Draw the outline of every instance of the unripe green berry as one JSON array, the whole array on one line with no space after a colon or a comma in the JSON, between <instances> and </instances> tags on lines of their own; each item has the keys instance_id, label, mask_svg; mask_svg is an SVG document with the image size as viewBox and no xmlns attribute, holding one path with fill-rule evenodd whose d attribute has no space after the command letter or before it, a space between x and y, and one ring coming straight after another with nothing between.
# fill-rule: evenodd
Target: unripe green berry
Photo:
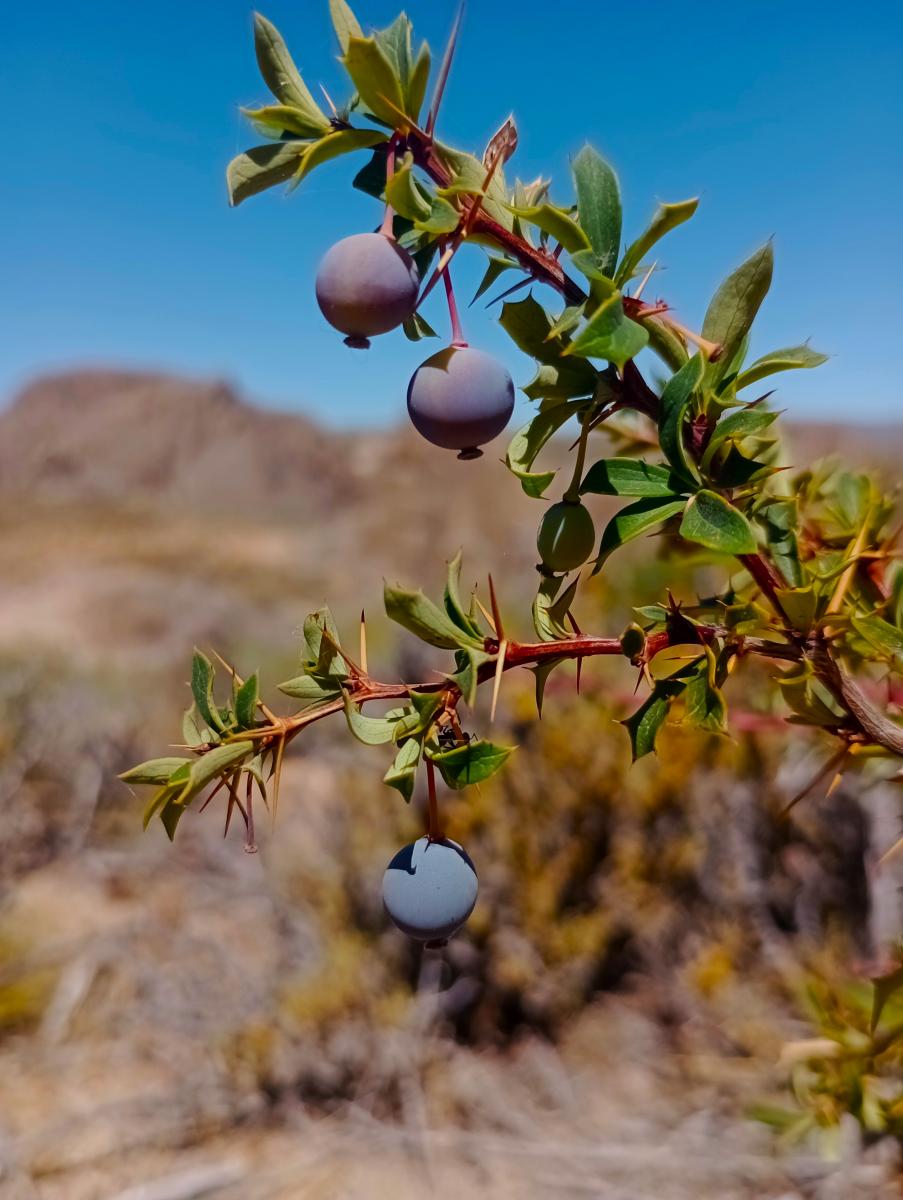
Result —
<instances>
[{"instance_id":1,"label":"unripe green berry","mask_svg":"<svg viewBox=\"0 0 903 1200\"><path fill-rule=\"evenodd\" d=\"M551 506L544 515L537 536L537 546L543 565L555 572L566 572L580 567L593 552L595 544L595 530L591 515L583 504L566 501L561 501Z\"/></svg>"}]
</instances>

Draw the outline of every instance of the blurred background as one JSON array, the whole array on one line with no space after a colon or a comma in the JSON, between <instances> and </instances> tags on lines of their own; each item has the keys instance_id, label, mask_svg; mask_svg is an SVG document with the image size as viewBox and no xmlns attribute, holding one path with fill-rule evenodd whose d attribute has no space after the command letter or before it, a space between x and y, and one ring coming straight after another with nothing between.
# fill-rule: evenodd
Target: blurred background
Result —
<instances>
[{"instance_id":1,"label":"blurred background","mask_svg":"<svg viewBox=\"0 0 903 1200\"><path fill-rule=\"evenodd\" d=\"M380 783L386 757L320 725L297 741L286 767L278 824L249 856L217 807L185 816L172 847L159 826L140 833L141 802L115 775L179 740L192 645L212 648L271 685L296 674L302 617L327 600L349 640L366 608L374 674L409 679L444 664L380 617L383 576L439 592L446 558L465 546L464 583L494 576L511 629L528 638L538 509L498 464L505 442L465 465L418 441L403 423L405 380L427 349L389 336L365 355L348 352L315 310L312 271L331 241L377 222L373 204L348 186L358 163L333 163L290 198L270 193L231 213L222 177L227 159L254 141L236 107L263 99L244 4L119 6L103 1L79 8L52 2L6 15L0 92L17 121L12 182L0 192L4 266L0 408L0 1189L2 1200L158 1200L416 1196L595 1196L609 1200L896 1196L897 1147L844 1121L827 1138L783 1149L749 1112L787 1103L782 1045L817 1034L827 1011L865 1002L845 981L900 933L899 872L874 865L900 834L897 792L864 777L782 812L825 759L825 746L786 726L762 666L733 684L731 738L667 729L660 758L632 767L621 721L635 703L623 664L587 663L579 701L566 670L551 677L542 723L535 722L532 677L506 677L494 736L520 748L499 779L447 802L449 832L467 846L481 873L481 898L469 926L443 953L423 956L386 927L378 896L384 863L422 827L419 796L410 808ZM606 13L580 0L550 22L546 5L524 0L515 11L472 3L442 120L450 139L478 150L513 108L522 141L511 175L551 174L568 199L567 158L588 138L619 168L631 234L661 201L703 194L696 220L671 238L659 289L693 327L721 276L772 235L779 264L753 352L812 338L831 362L780 384L791 462L801 466L834 451L896 486L903 443L893 331L900 326L901 24L899 6L877 3L863 16L843 5L667 6ZM721 581L670 561L661 538L624 553L585 593L577 612L583 628L614 633L669 586L686 601ZM335 48L325 2L274 0L264 13L280 27L307 79L336 86ZM470 340L503 356L520 384L530 371L478 304L467 315ZM408 11L437 53L454 7L412 0ZM388 0L374 0L361 21L383 26L396 14ZM459 268L462 295L480 279L477 251ZM443 330L439 301L426 314Z\"/></svg>"}]
</instances>

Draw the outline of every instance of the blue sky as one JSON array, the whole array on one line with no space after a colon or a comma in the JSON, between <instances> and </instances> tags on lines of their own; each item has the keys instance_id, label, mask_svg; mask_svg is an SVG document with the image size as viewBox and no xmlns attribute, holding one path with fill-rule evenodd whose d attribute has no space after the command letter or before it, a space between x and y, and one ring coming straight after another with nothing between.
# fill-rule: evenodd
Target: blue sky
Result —
<instances>
[{"instance_id":1,"label":"blue sky","mask_svg":"<svg viewBox=\"0 0 903 1200\"><path fill-rule=\"evenodd\" d=\"M834 356L826 367L782 376L778 400L794 417L899 420L903 169L903 11L898 4L785 3L600 5L597 0L523 0L515 6L471 0L439 130L449 141L477 151L512 109L522 137L510 174L552 174L556 198L571 199L567 159L588 139L612 162L621 177L627 237L637 234L658 201L703 197L696 219L667 240L656 288L685 323L698 327L708 298L724 273L773 235L778 267L752 348L757 352L806 340ZM258 140L236 109L267 98L253 58L250 6L242 0L134 5L95 0L85 5L53 2L14 6L4 18L3 111L10 119L0 213L4 234L0 400L39 371L83 363L147 366L229 379L257 399L310 413L335 425L401 420L407 376L436 343L408 344L400 334L380 339L368 354L347 350L318 316L312 277L321 253L339 237L377 224L377 207L348 186L359 160L341 160L315 173L291 198L272 192L229 210L222 175L230 156ZM266 0L262 11L281 28L307 81L342 93L326 0ZM477 306L465 321L470 342L504 356L518 382L527 382L529 367ZM453 14L453 0L410 0L407 10L438 56ZM384 26L398 11L388 0L356 0L361 23ZM471 248L457 272L464 296L480 275L481 253ZM444 330L440 288L426 314Z\"/></svg>"}]
</instances>

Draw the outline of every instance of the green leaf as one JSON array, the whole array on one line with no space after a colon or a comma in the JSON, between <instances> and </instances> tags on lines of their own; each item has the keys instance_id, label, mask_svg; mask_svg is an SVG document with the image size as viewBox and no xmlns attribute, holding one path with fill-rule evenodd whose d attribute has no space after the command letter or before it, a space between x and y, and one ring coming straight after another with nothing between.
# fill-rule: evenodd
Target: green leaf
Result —
<instances>
[{"instance_id":1,"label":"green leaf","mask_svg":"<svg viewBox=\"0 0 903 1200\"><path fill-rule=\"evenodd\" d=\"M404 111L405 105L401 81L397 71L374 37L359 37L355 35L349 37L342 61L366 109L376 117L384 121L394 129L398 121L398 111Z\"/></svg>"},{"instance_id":2,"label":"green leaf","mask_svg":"<svg viewBox=\"0 0 903 1200\"><path fill-rule=\"evenodd\" d=\"M367 745L379 745L393 741L395 722L384 717L375 718L364 716L346 693L344 697L345 713L350 731L356 739Z\"/></svg>"},{"instance_id":3,"label":"green leaf","mask_svg":"<svg viewBox=\"0 0 903 1200\"><path fill-rule=\"evenodd\" d=\"M484 275L471 301L471 305L489 290L504 272L511 269L520 269L519 264L516 260L509 259L490 254L488 264Z\"/></svg>"},{"instance_id":4,"label":"green leaf","mask_svg":"<svg viewBox=\"0 0 903 1200\"><path fill-rule=\"evenodd\" d=\"M243 729L253 727L256 722L259 687L258 675L256 671L238 688L235 698L235 707L236 717L239 727Z\"/></svg>"},{"instance_id":5,"label":"green leaf","mask_svg":"<svg viewBox=\"0 0 903 1200\"><path fill-rule=\"evenodd\" d=\"M363 39L363 32L352 10L345 0L329 0L329 6L332 22L343 53L346 53L351 38Z\"/></svg>"},{"instance_id":6,"label":"green leaf","mask_svg":"<svg viewBox=\"0 0 903 1200\"><path fill-rule=\"evenodd\" d=\"M565 349L568 343L564 335L549 337L555 323L552 317L535 299L531 293L523 300L504 304L498 321L517 346L527 354L544 363L555 364ZM593 384L588 389L592 390Z\"/></svg>"},{"instance_id":7,"label":"green leaf","mask_svg":"<svg viewBox=\"0 0 903 1200\"><path fill-rule=\"evenodd\" d=\"M225 730L225 725L213 698L214 669L209 659L195 648L192 665L191 690L200 715L207 725L214 729Z\"/></svg>"},{"instance_id":8,"label":"green leaf","mask_svg":"<svg viewBox=\"0 0 903 1200\"><path fill-rule=\"evenodd\" d=\"M558 404L539 413L515 434L507 449L505 462L509 470L518 477L525 493L534 498L540 498L557 474L557 470L533 473L531 469L540 451L557 431L572 417L587 407L587 402L578 400Z\"/></svg>"},{"instance_id":9,"label":"green leaf","mask_svg":"<svg viewBox=\"0 0 903 1200\"><path fill-rule=\"evenodd\" d=\"M393 761L383 778L383 782L399 791L407 803L411 801L415 784L417 771L422 751L422 744L415 738L408 738L399 748Z\"/></svg>"},{"instance_id":10,"label":"green leaf","mask_svg":"<svg viewBox=\"0 0 903 1200\"><path fill-rule=\"evenodd\" d=\"M508 206L514 215L529 222L561 243L564 249L571 253L590 248L590 243L586 233L567 211L550 203L544 203L539 205L526 207Z\"/></svg>"},{"instance_id":11,"label":"green leaf","mask_svg":"<svg viewBox=\"0 0 903 1200\"><path fill-rule=\"evenodd\" d=\"M701 465L703 470L707 470L716 451L728 440L737 441L749 436L754 436L763 432L777 419L778 414L755 406L734 411L720 420L711 435Z\"/></svg>"},{"instance_id":12,"label":"green leaf","mask_svg":"<svg viewBox=\"0 0 903 1200\"><path fill-rule=\"evenodd\" d=\"M697 473L688 453L684 440L684 427L686 416L695 394L703 379L705 365L701 354L696 354L672 376L662 393L659 429L661 449L672 466L689 480L694 481Z\"/></svg>"},{"instance_id":13,"label":"green leaf","mask_svg":"<svg viewBox=\"0 0 903 1200\"><path fill-rule=\"evenodd\" d=\"M191 763L191 759L180 757L165 757L146 761L136 766L119 775L120 779L124 782L132 784L164 784L168 782L172 774L179 769Z\"/></svg>"},{"instance_id":14,"label":"green leaf","mask_svg":"<svg viewBox=\"0 0 903 1200\"><path fill-rule=\"evenodd\" d=\"M182 730L183 742L187 745L193 747L220 741L220 736L218 732L210 728L203 720L197 710L197 706L193 703L183 715Z\"/></svg>"},{"instance_id":15,"label":"green leaf","mask_svg":"<svg viewBox=\"0 0 903 1200\"><path fill-rule=\"evenodd\" d=\"M695 494L688 503L680 526L680 536L718 552L733 555L753 554L757 551L757 543L753 530L745 516L723 497L714 492L704 489Z\"/></svg>"},{"instance_id":16,"label":"green leaf","mask_svg":"<svg viewBox=\"0 0 903 1200\"><path fill-rule=\"evenodd\" d=\"M280 183L289 181L297 170L302 157L310 143L299 141L290 141L276 144L268 144L252 148L235 157L228 165L226 175L230 205L237 206L246 199Z\"/></svg>"},{"instance_id":17,"label":"green leaf","mask_svg":"<svg viewBox=\"0 0 903 1200\"><path fill-rule=\"evenodd\" d=\"M176 799L179 804L186 805L211 781L237 765L241 760L254 753L255 747L252 741L244 740L215 747L199 758L192 761L188 773L188 778Z\"/></svg>"},{"instance_id":18,"label":"green leaf","mask_svg":"<svg viewBox=\"0 0 903 1200\"><path fill-rule=\"evenodd\" d=\"M342 129L328 134L306 148L292 177L292 187L297 187L299 183L317 167L330 160L363 148L368 148L386 140L386 133L371 129Z\"/></svg>"},{"instance_id":19,"label":"green leaf","mask_svg":"<svg viewBox=\"0 0 903 1200\"><path fill-rule=\"evenodd\" d=\"M542 576L532 607L533 624L538 637L543 641L555 641L569 636L569 632L563 623L575 595L580 579L579 574L559 596L559 592L564 576Z\"/></svg>"},{"instance_id":20,"label":"green leaf","mask_svg":"<svg viewBox=\"0 0 903 1200\"><path fill-rule=\"evenodd\" d=\"M681 202L659 205L647 230L627 249L616 274L615 281L619 286L627 282L636 272L638 267L649 250L664 236L673 229L690 219L695 213L699 202L697 197Z\"/></svg>"},{"instance_id":21,"label":"green leaf","mask_svg":"<svg viewBox=\"0 0 903 1200\"><path fill-rule=\"evenodd\" d=\"M657 682L653 691L644 703L628 718L622 722L630 736L633 762L654 751L657 734L667 718L669 710L674 698L685 686L682 681L662 680Z\"/></svg>"},{"instance_id":22,"label":"green leaf","mask_svg":"<svg viewBox=\"0 0 903 1200\"><path fill-rule=\"evenodd\" d=\"M262 136L273 138L281 138L288 133L304 139L321 137L325 131L322 123L309 120L303 111L289 105L270 105L257 108L240 108L242 113Z\"/></svg>"},{"instance_id":23,"label":"green leaf","mask_svg":"<svg viewBox=\"0 0 903 1200\"><path fill-rule=\"evenodd\" d=\"M785 701L805 723L830 728L834 728L843 722L844 716L836 707L830 695L813 675L811 664L806 662L799 667L795 667L777 677L776 681L782 692Z\"/></svg>"},{"instance_id":24,"label":"green leaf","mask_svg":"<svg viewBox=\"0 0 903 1200\"><path fill-rule=\"evenodd\" d=\"M314 100L310 92L304 83L278 31L268 20L259 14L255 14L254 25L255 51L261 73L269 89L282 105L288 106L298 111L313 134L325 132L330 126L330 122Z\"/></svg>"},{"instance_id":25,"label":"green leaf","mask_svg":"<svg viewBox=\"0 0 903 1200\"><path fill-rule=\"evenodd\" d=\"M410 20L405 13L401 13L386 29L376 32L373 37L393 67L402 87L404 93L412 65L412 43L411 38L412 28Z\"/></svg>"},{"instance_id":26,"label":"green leaf","mask_svg":"<svg viewBox=\"0 0 903 1200\"><path fill-rule=\"evenodd\" d=\"M481 628L476 618L473 614L473 604L470 612L465 609L460 597L460 577L463 553L460 548L448 563L447 579L444 595L444 606L448 615L455 624L468 635L480 639L483 635Z\"/></svg>"},{"instance_id":27,"label":"green leaf","mask_svg":"<svg viewBox=\"0 0 903 1200\"><path fill-rule=\"evenodd\" d=\"M581 493L643 497L672 498L686 490L686 482L667 467L628 458L612 458L598 461L590 467L581 485Z\"/></svg>"},{"instance_id":28,"label":"green leaf","mask_svg":"<svg viewBox=\"0 0 903 1200\"><path fill-rule=\"evenodd\" d=\"M347 676L348 672L347 664L336 648L340 643L339 633L328 607L324 607L304 619L303 632L305 643L304 664L308 669L308 673L318 677L333 676L340 678ZM324 632L329 636L324 638Z\"/></svg>"},{"instance_id":29,"label":"green leaf","mask_svg":"<svg viewBox=\"0 0 903 1200\"><path fill-rule=\"evenodd\" d=\"M716 684L715 675L716 662L714 653L709 647L705 647L703 660L698 669L687 682L684 692L685 712L687 720L697 727L714 732L723 732L725 728L727 710L723 695Z\"/></svg>"},{"instance_id":30,"label":"green leaf","mask_svg":"<svg viewBox=\"0 0 903 1200\"><path fill-rule=\"evenodd\" d=\"M186 809L176 798L170 798L164 805L159 815L170 842L174 841L176 829L179 822Z\"/></svg>"},{"instance_id":31,"label":"green leaf","mask_svg":"<svg viewBox=\"0 0 903 1200\"><path fill-rule=\"evenodd\" d=\"M591 314L586 324L571 344L562 352L567 355L605 359L620 368L642 350L648 342L648 334L643 326L627 317L624 311L620 291L613 290Z\"/></svg>"},{"instance_id":32,"label":"green leaf","mask_svg":"<svg viewBox=\"0 0 903 1200\"><path fill-rule=\"evenodd\" d=\"M416 311L402 323L403 332L409 341L415 342L427 337L438 337L437 333L421 314Z\"/></svg>"},{"instance_id":33,"label":"green leaf","mask_svg":"<svg viewBox=\"0 0 903 1200\"><path fill-rule=\"evenodd\" d=\"M683 511L687 502L684 498L672 500L652 498L639 500L624 508L611 519L603 532L597 562L596 571L600 568L607 557L619 547L652 529L668 519Z\"/></svg>"},{"instance_id":34,"label":"green leaf","mask_svg":"<svg viewBox=\"0 0 903 1200\"><path fill-rule=\"evenodd\" d=\"M737 377L735 387L740 390L775 373L792 369L815 368L828 360L828 356L812 350L807 344L773 351L756 360Z\"/></svg>"},{"instance_id":35,"label":"green leaf","mask_svg":"<svg viewBox=\"0 0 903 1200\"><path fill-rule=\"evenodd\" d=\"M851 619L854 628L883 658L899 663L903 662L903 631L876 615L862 615L854 614Z\"/></svg>"},{"instance_id":36,"label":"green leaf","mask_svg":"<svg viewBox=\"0 0 903 1200\"><path fill-rule=\"evenodd\" d=\"M509 231L513 230L515 219L508 206L508 192L502 170L497 168L484 194L484 185L487 173L485 165L475 156L438 143L437 151L450 170L452 177L452 187L457 187L475 195L483 194L482 207L486 214Z\"/></svg>"},{"instance_id":37,"label":"green leaf","mask_svg":"<svg viewBox=\"0 0 903 1200\"><path fill-rule=\"evenodd\" d=\"M738 347L750 329L771 283L773 268L773 250L770 242L757 251L720 285L706 313L702 331L703 338L719 344L722 348L718 362L708 364L707 376L713 387L724 376Z\"/></svg>"},{"instance_id":38,"label":"green leaf","mask_svg":"<svg viewBox=\"0 0 903 1200\"><path fill-rule=\"evenodd\" d=\"M818 604L818 598L812 585L804 587L786 588L776 588L776 595L779 601L781 608L795 629L804 634L808 634L814 625L817 614Z\"/></svg>"},{"instance_id":39,"label":"green leaf","mask_svg":"<svg viewBox=\"0 0 903 1200\"><path fill-rule=\"evenodd\" d=\"M620 250L621 230L621 205L618 181L611 168L591 146L586 145L575 158L572 165L576 189L580 224L586 233L602 272L610 277L614 272Z\"/></svg>"},{"instance_id":40,"label":"green leaf","mask_svg":"<svg viewBox=\"0 0 903 1200\"><path fill-rule=\"evenodd\" d=\"M428 219L432 211L430 201L424 194L425 189L420 186L413 173L414 164L412 155L408 153L396 168L392 177L386 185L385 192L387 202L397 214L412 221Z\"/></svg>"},{"instance_id":41,"label":"green leaf","mask_svg":"<svg viewBox=\"0 0 903 1200\"><path fill-rule=\"evenodd\" d=\"M567 399L591 396L595 390L599 376L589 362L578 358L561 360L553 364L538 363L536 375L522 390L530 400L552 400L559 401Z\"/></svg>"},{"instance_id":42,"label":"green leaf","mask_svg":"<svg viewBox=\"0 0 903 1200\"><path fill-rule=\"evenodd\" d=\"M386 583L384 589L384 599L387 616L429 644L446 649L457 649L469 646L482 650L482 640L467 634L455 624L447 614L426 597L422 590L409 590Z\"/></svg>"},{"instance_id":43,"label":"green leaf","mask_svg":"<svg viewBox=\"0 0 903 1200\"><path fill-rule=\"evenodd\" d=\"M450 677L460 688L464 702L471 707L475 705L479 681L479 673L480 667L491 661L493 657L482 650L469 645L456 652L456 672Z\"/></svg>"},{"instance_id":44,"label":"green leaf","mask_svg":"<svg viewBox=\"0 0 903 1200\"><path fill-rule=\"evenodd\" d=\"M687 673L689 667L698 662L705 653L704 647L698 643L669 645L655 655L649 664L650 673L655 680L669 678L680 673Z\"/></svg>"},{"instance_id":45,"label":"green leaf","mask_svg":"<svg viewBox=\"0 0 903 1200\"><path fill-rule=\"evenodd\" d=\"M425 97L428 84L431 66L431 58L428 46L424 41L421 47L408 79L406 91L406 110L415 122L418 121Z\"/></svg>"},{"instance_id":46,"label":"green leaf","mask_svg":"<svg viewBox=\"0 0 903 1200\"><path fill-rule=\"evenodd\" d=\"M489 778L502 767L514 748L498 745L485 741L473 741L449 751L429 754L430 758L438 768L447 786L453 789L458 790L472 784L480 783Z\"/></svg>"}]
</instances>

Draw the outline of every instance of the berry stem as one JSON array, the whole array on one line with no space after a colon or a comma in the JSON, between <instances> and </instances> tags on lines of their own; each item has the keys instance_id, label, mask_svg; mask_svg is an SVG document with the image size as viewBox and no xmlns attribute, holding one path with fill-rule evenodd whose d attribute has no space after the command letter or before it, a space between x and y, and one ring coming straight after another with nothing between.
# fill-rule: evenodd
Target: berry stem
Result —
<instances>
[{"instance_id":1,"label":"berry stem","mask_svg":"<svg viewBox=\"0 0 903 1200\"><path fill-rule=\"evenodd\" d=\"M575 504L580 503L580 491L589 434L592 422L588 411L582 420L581 430L572 478L570 483L563 496L563 500L568 503Z\"/></svg>"},{"instance_id":2,"label":"berry stem","mask_svg":"<svg viewBox=\"0 0 903 1200\"><path fill-rule=\"evenodd\" d=\"M389 142L386 160L386 190L388 189L388 185L394 175L398 134L394 133ZM380 229L380 234L394 241L394 211L387 200L383 219Z\"/></svg>"},{"instance_id":3,"label":"berry stem","mask_svg":"<svg viewBox=\"0 0 903 1200\"><path fill-rule=\"evenodd\" d=\"M450 273L450 268L448 264L443 269L443 277L451 325L452 345L459 348L466 348L468 344L464 336ZM446 250L444 241L440 247L442 254Z\"/></svg>"},{"instance_id":4,"label":"berry stem","mask_svg":"<svg viewBox=\"0 0 903 1200\"><path fill-rule=\"evenodd\" d=\"M427 757L426 762L428 793L428 824L427 835L430 841L440 841L443 835L440 827L436 784L435 777L435 769L431 760Z\"/></svg>"}]
</instances>

